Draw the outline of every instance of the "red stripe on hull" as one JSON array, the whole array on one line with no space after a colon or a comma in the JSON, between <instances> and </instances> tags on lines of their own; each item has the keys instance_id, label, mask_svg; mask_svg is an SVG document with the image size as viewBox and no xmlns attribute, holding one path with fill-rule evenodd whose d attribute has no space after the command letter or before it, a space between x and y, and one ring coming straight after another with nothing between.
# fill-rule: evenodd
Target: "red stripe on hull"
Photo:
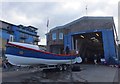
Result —
<instances>
[{"instance_id":1,"label":"red stripe on hull","mask_svg":"<svg viewBox=\"0 0 120 84\"><path fill-rule=\"evenodd\" d=\"M9 45L17 47L24 49L36 51L37 52L41 52L46 54L50 54L58 56L76 56L78 55L74 55L68 54L69 55L63 54L56 54L48 52L43 51L30 48L29 48L22 46L10 43L6 43Z\"/></svg>"}]
</instances>

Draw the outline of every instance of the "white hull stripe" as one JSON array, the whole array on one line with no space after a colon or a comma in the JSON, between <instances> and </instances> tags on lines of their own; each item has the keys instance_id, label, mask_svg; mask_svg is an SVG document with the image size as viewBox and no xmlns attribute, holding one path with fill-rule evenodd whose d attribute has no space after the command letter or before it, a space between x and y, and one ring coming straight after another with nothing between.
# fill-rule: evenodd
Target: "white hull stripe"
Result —
<instances>
[{"instance_id":1,"label":"white hull stripe","mask_svg":"<svg viewBox=\"0 0 120 84\"><path fill-rule=\"evenodd\" d=\"M71 60L56 60L46 59L42 59L38 58L40 59L35 58L31 58L18 56L7 54L6 55L6 56L9 62L14 65L19 65L17 66L22 65L31 65L42 64L51 65L64 64L71 64L71 61ZM72 61L72 63L75 63L75 59L73 60Z\"/></svg>"}]
</instances>

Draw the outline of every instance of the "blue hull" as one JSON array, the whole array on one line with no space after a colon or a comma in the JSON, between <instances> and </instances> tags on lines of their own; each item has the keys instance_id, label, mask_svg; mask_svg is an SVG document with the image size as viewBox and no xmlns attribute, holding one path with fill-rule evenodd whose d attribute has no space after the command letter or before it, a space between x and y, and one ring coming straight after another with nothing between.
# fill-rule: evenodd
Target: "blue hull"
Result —
<instances>
[{"instance_id":1,"label":"blue hull","mask_svg":"<svg viewBox=\"0 0 120 84\"><path fill-rule=\"evenodd\" d=\"M9 45L6 50L6 54L17 56L26 57L31 58L35 58L40 59L38 58L42 59L46 59L59 60L68 60L75 59L77 56L68 55L70 56L66 55L59 55L45 52L37 50L30 49L26 49L26 48L14 45Z\"/></svg>"}]
</instances>

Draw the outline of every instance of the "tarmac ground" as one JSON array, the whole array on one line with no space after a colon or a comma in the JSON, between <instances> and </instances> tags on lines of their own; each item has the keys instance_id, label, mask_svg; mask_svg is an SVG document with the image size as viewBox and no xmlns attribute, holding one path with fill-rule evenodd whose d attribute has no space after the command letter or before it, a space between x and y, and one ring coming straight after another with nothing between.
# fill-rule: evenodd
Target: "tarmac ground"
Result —
<instances>
[{"instance_id":1,"label":"tarmac ground","mask_svg":"<svg viewBox=\"0 0 120 84\"><path fill-rule=\"evenodd\" d=\"M3 70L0 74L1 75L2 73L2 83L5 84L6 82L8 83L6 84L15 82L19 83L17 82L24 84L31 84L29 83L33 84L33 82L37 82L34 84L40 84L41 81L43 83L50 82L48 83L52 82L50 83L56 82L54 83L59 82L64 82L68 83L67 82L71 83L73 82L78 83L80 82L86 84L90 84L88 83L92 84L94 83L99 84L97 83L104 84L119 84L118 82L120 81L119 77L120 75L120 69L116 68L118 67L113 67L102 65L86 64L78 64L76 65L81 67L81 70L79 71L72 71L68 69L67 71L61 71L53 69L51 70L41 71L40 69L36 68L30 68L32 69L26 68L22 68L7 70Z\"/></svg>"}]
</instances>

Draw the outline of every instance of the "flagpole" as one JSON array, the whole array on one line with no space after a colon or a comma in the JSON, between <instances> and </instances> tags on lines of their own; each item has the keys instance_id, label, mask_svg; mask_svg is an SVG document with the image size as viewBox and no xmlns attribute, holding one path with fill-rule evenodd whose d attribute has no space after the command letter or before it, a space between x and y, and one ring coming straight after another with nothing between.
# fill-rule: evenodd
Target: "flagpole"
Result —
<instances>
[{"instance_id":1,"label":"flagpole","mask_svg":"<svg viewBox=\"0 0 120 84\"><path fill-rule=\"evenodd\" d=\"M87 4L86 7L86 17L88 13L87 9L88 11Z\"/></svg>"}]
</instances>

